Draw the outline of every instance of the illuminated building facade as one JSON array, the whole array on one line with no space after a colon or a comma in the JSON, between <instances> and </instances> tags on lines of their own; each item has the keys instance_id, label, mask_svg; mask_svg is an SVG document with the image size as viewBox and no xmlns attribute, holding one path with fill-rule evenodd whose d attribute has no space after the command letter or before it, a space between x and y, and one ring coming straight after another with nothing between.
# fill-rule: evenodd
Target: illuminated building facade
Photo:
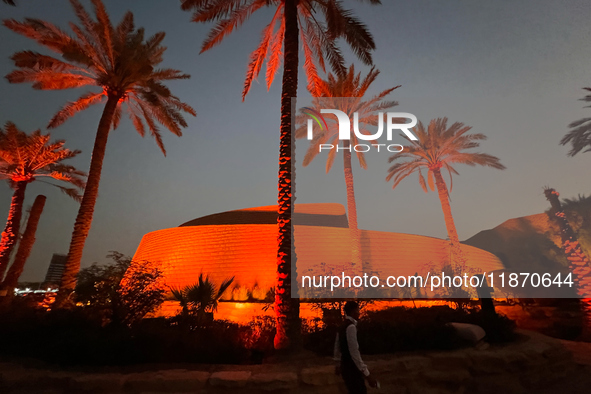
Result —
<instances>
[{"instance_id":1,"label":"illuminated building facade","mask_svg":"<svg viewBox=\"0 0 591 394\"><path fill-rule=\"evenodd\" d=\"M150 232L144 236L134 256L134 262L148 261L162 263L167 286L182 287L195 283L201 271L218 284L228 277L235 277L235 284L249 291L250 296L257 299L263 299L266 293L275 284L277 243L276 206L266 206L219 213L199 218L185 223L177 227ZM346 262L350 260L350 241L347 218L344 207L339 204L296 204L293 216L295 244L297 257L298 281L302 275L339 273L345 269ZM366 230L361 230L361 246L364 272L385 277L391 275L413 275L424 270L427 264L438 264L449 259L450 251L448 241L425 236ZM490 272L504 268L501 262L494 254L464 244L463 249L470 268ZM234 288L233 299L238 300L250 297Z\"/></svg>"}]
</instances>

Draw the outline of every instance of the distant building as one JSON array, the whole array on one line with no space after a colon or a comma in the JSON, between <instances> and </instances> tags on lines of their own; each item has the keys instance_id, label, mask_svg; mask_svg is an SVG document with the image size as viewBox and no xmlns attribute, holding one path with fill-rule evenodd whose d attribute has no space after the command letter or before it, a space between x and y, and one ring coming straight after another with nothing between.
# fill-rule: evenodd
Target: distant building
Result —
<instances>
[{"instance_id":1,"label":"distant building","mask_svg":"<svg viewBox=\"0 0 591 394\"><path fill-rule=\"evenodd\" d=\"M53 254L44 282L45 285L53 284L54 285L59 285L62 275L64 271L67 259L67 255L57 254Z\"/></svg>"}]
</instances>

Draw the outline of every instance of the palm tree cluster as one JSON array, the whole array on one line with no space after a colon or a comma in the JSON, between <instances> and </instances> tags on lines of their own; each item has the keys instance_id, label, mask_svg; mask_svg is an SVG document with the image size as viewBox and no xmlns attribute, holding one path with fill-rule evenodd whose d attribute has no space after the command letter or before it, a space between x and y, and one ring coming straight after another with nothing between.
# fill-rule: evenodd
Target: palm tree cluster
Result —
<instances>
[{"instance_id":1,"label":"palm tree cluster","mask_svg":"<svg viewBox=\"0 0 591 394\"><path fill-rule=\"evenodd\" d=\"M59 162L75 155L79 151L67 151L60 145L46 145L55 154L32 166L17 161L24 159L21 148L0 141L0 154L6 163L6 177L15 191L7 224L0 246L0 269L4 270L18 234L25 185L37 177L48 176L84 189L74 227L57 303L58 308L67 306L76 284L84 247L92 223L109 133L118 127L125 110L139 135L150 134L165 155L161 126L179 137L187 126L185 115L197 116L195 110L175 96L165 84L170 80L188 79L189 75L175 69L159 68L165 52L163 31L146 38L144 29L135 27L133 14L128 11L117 25L113 24L101 0L92 0L92 14L77 0L70 0L78 23L70 23L71 33L42 19L4 20L6 27L53 52L52 56L29 50L21 51L11 55L16 69L6 76L10 83L32 83L33 89L54 90L86 88L80 98L63 106L50 120L47 127L55 129L77 113L97 104L102 104L102 113L96 131L86 185L82 180L82 173ZM256 11L272 8L272 18L262 31L261 40L250 56L242 92L243 101L265 64L268 89L283 65L281 98L277 220L278 232L275 302L276 324L275 348L288 348L299 342L299 302L293 283L296 276L292 226L295 179L294 139L303 137L303 128L293 129L305 120L295 112L301 49L308 90L314 98L315 108L338 108L349 114L359 112L361 133L369 134L369 127L377 125L376 113L393 107L398 104L385 98L399 86L387 89L368 99L366 94L380 73L373 67L364 78L353 66L347 67L338 43L345 42L364 65L373 65L374 39L366 26L339 0L181 0L181 9L192 13L192 21L199 23L216 23L201 45L201 53L211 49L244 24ZM451 174L457 174L452 164L482 165L502 169L499 159L482 153L466 153L466 149L477 148L483 134L467 134L469 128L458 122L447 128L446 119L437 119L426 130L421 123L414 130L420 138L406 146L403 154L392 157L389 161L408 160L394 164L389 170L387 180L394 180L394 187L409 174L418 171L421 184L426 191L426 182L421 171L425 169L431 190L437 187L449 234L460 260L461 252L449 202L449 191L440 171L443 167ZM219 299L234 279L225 280L218 288L202 274L195 285L172 291L187 315L194 310L200 317L215 310ZM352 153L343 154L349 222L352 233L352 261L361 267L360 245L353 180ZM304 158L304 167L317 156L318 144L336 141L337 135L334 123L331 128L316 134ZM49 137L36 132L30 137L40 148L48 143ZM364 154L357 151L356 156L361 168L368 168ZM9 123L6 133L20 134L21 144L28 140ZM335 151L327 157L326 171L331 170L335 157ZM60 187L74 198L80 198L71 188ZM366 0L373 5L380 5L380 0ZM337 101L337 97L350 97L348 101ZM354 136L349 145L358 142Z\"/></svg>"},{"instance_id":2,"label":"palm tree cluster","mask_svg":"<svg viewBox=\"0 0 591 394\"><path fill-rule=\"evenodd\" d=\"M72 151L64 147L65 142L61 140L51 142L51 134L42 134L40 129L28 134L21 130L12 122L7 122L4 128L0 128L0 178L6 180L14 191L6 224L0 242L0 282L9 266L11 255L18 239L27 186L32 182L37 181L47 183L60 189L69 196L78 201L80 200L79 190L84 188L84 180L85 174L74 167L62 162L74 157L81 152L76 150ZM40 201L31 213L30 221L27 229L30 235L21 241L22 251L17 252L17 258L10 268L5 282L0 287L5 289L9 287L13 288L21 273L28 254L32 245L27 245L27 240L34 236L35 220L39 221L37 214L44 204L39 208ZM69 187L47 181L53 180L73 186Z\"/></svg>"},{"instance_id":3,"label":"palm tree cluster","mask_svg":"<svg viewBox=\"0 0 591 394\"><path fill-rule=\"evenodd\" d=\"M166 154L158 124L162 125L178 137L182 135L181 128L187 127L183 113L197 116L192 107L184 103L169 90L163 82L171 80L186 79L190 76L174 69L156 68L162 61L166 48L161 45L166 33L160 32L146 39L143 27L135 29L133 13L127 12L119 24L114 27L101 0L92 0L95 21L78 0L70 0L80 25L71 24L73 35L46 21L29 18L22 22L14 20L5 20L4 25L13 31L33 40L56 53L64 60L32 51L17 52L11 57L17 69L5 77L12 83L32 82L35 89L54 90L86 87L98 87L100 91L88 91L77 100L67 104L55 114L48 124L48 128L55 128L80 111L106 100L96 133L87 182L75 223L65 268L57 301L58 305L65 303L75 287L85 242L90 229L98 193L103 162L110 130L118 128L124 107L137 131L142 136L149 132L163 153Z\"/></svg>"}]
</instances>

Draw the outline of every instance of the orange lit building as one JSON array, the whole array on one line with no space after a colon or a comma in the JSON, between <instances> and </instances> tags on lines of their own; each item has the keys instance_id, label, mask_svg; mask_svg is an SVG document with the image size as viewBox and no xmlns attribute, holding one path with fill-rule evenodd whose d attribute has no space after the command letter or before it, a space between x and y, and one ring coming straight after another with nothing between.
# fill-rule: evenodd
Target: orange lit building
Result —
<instances>
[{"instance_id":1,"label":"orange lit building","mask_svg":"<svg viewBox=\"0 0 591 394\"><path fill-rule=\"evenodd\" d=\"M217 284L227 278L235 276L235 287L232 293L228 292L224 298L240 301L249 298L264 299L267 292L274 284L276 276L277 231L276 222L276 206L266 206L219 213L195 219L177 227L150 232L144 236L134 256L134 262L149 261L161 263L168 287L182 287L195 283L201 272L208 275ZM339 204L300 204L295 206L293 218L298 277L305 275L339 273L345 270L346 261L350 261L350 242L347 219L344 207ZM450 259L449 241L425 236L365 230L361 230L361 239L363 271L380 277L412 275L423 272L428 264L439 264ZM495 255L477 248L465 245L462 248L472 269L490 272L504 268L501 262Z\"/></svg>"}]
</instances>

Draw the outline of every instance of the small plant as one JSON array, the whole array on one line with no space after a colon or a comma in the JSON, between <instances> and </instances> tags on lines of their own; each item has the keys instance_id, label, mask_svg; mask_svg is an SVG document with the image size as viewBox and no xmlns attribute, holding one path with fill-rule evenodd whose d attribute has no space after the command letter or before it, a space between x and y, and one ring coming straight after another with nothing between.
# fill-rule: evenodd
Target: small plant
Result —
<instances>
[{"instance_id":1,"label":"small plant","mask_svg":"<svg viewBox=\"0 0 591 394\"><path fill-rule=\"evenodd\" d=\"M234 277L224 280L218 288L209 278L201 273L198 278L198 282L181 289L179 288L170 288L175 299L179 302L182 309L180 316L182 320L186 322L193 317L198 325L202 325L209 320L213 320L213 313L217 310L218 302L225 292L230 286L234 280Z\"/></svg>"}]
</instances>

